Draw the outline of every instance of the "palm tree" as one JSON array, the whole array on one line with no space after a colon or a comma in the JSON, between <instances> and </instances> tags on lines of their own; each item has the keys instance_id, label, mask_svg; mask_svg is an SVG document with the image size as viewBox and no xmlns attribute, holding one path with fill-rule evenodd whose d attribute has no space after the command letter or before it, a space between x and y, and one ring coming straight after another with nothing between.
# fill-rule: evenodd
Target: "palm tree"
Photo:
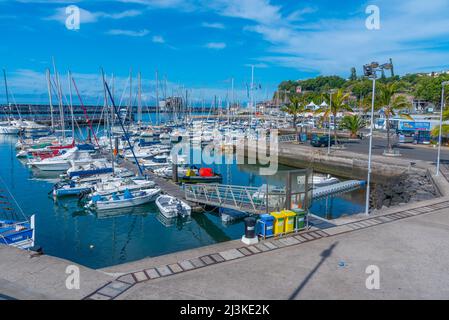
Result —
<instances>
[{"instance_id":1,"label":"palm tree","mask_svg":"<svg viewBox=\"0 0 449 320\"><path fill-rule=\"evenodd\" d=\"M326 102L330 107L326 107L320 108L315 112L319 113L324 112L324 117L330 119L330 115L332 114L334 119L334 131L335 143L337 143L337 130L336 119L338 112L345 111L352 111L351 107L347 104L350 94L343 91L343 89L338 89L336 92L332 94L332 100L330 96L324 95ZM329 123L330 126L330 120Z\"/></svg>"},{"instance_id":2,"label":"palm tree","mask_svg":"<svg viewBox=\"0 0 449 320\"><path fill-rule=\"evenodd\" d=\"M387 151L391 153L392 149L390 138L390 117L395 116L397 111L402 109L409 108L410 104L406 97L402 94L398 94L398 90L397 83L388 83L390 84L380 85L376 95L375 104L376 109L378 110L382 109L385 115L387 134Z\"/></svg>"},{"instance_id":3,"label":"palm tree","mask_svg":"<svg viewBox=\"0 0 449 320\"><path fill-rule=\"evenodd\" d=\"M292 124L295 129L296 137L298 133L298 131L297 124L298 116L304 113L306 108L304 100L302 96L294 95L293 95L289 97L290 103L282 108L281 110L293 116L292 123Z\"/></svg>"},{"instance_id":4,"label":"palm tree","mask_svg":"<svg viewBox=\"0 0 449 320\"><path fill-rule=\"evenodd\" d=\"M350 131L350 137L352 138L356 138L359 131L361 129L365 127L365 123L361 116L355 115L348 115L343 118L340 124L343 129L346 129Z\"/></svg>"}]
</instances>

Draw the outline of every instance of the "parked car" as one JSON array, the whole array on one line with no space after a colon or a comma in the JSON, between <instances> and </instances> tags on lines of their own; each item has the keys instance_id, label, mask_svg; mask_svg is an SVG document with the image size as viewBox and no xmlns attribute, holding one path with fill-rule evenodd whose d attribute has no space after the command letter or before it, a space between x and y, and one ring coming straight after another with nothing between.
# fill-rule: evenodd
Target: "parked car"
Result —
<instances>
[{"instance_id":1,"label":"parked car","mask_svg":"<svg viewBox=\"0 0 449 320\"><path fill-rule=\"evenodd\" d=\"M311 142L310 142L312 146L317 147L327 147L329 143L329 139L328 135L318 136L319 135L316 135L312 136ZM335 139L332 135L330 142L330 145L334 145L335 143Z\"/></svg>"}]
</instances>

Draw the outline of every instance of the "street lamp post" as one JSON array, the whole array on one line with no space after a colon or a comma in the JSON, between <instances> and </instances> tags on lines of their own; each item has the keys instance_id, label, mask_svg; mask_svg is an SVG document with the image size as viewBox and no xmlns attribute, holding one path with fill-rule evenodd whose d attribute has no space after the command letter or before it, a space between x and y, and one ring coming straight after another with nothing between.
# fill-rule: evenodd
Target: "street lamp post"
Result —
<instances>
[{"instance_id":1,"label":"street lamp post","mask_svg":"<svg viewBox=\"0 0 449 320\"><path fill-rule=\"evenodd\" d=\"M440 164L441 142L442 144L442 131L443 113L445 105L444 94L445 94L444 90L445 86L449 84L449 81L445 81L443 82L442 83L442 94L441 99L440 116L439 131L439 135L438 150L437 157L436 176L439 176Z\"/></svg>"},{"instance_id":2,"label":"street lamp post","mask_svg":"<svg viewBox=\"0 0 449 320\"><path fill-rule=\"evenodd\" d=\"M331 123L332 105L332 95L334 92L334 90L330 90L330 97L329 112L328 135L328 148L327 155L330 155L331 143ZM336 119L334 119L334 127L335 125Z\"/></svg>"},{"instance_id":3,"label":"street lamp post","mask_svg":"<svg viewBox=\"0 0 449 320\"><path fill-rule=\"evenodd\" d=\"M367 184L366 191L365 214L369 216L369 209L370 189L371 169L372 147L373 132L374 122L374 116L375 94L375 90L377 74L376 75L377 71L381 71L385 69L391 69L393 64L387 63L379 66L378 62L373 62L370 64L368 64L363 67L365 76L372 79L373 83L372 92L372 100L371 111L370 130L369 145L368 158L368 163Z\"/></svg>"},{"instance_id":4,"label":"street lamp post","mask_svg":"<svg viewBox=\"0 0 449 320\"><path fill-rule=\"evenodd\" d=\"M373 135L374 119L374 112L375 92L376 78L376 74L374 73L372 81L373 81L372 96L371 114L370 123L370 131L369 144L368 165L367 183L366 192L365 214L369 216L369 208L370 186L371 168L372 146Z\"/></svg>"},{"instance_id":5,"label":"street lamp post","mask_svg":"<svg viewBox=\"0 0 449 320\"><path fill-rule=\"evenodd\" d=\"M331 125L330 127L331 121L332 103L332 90L330 93L330 102L329 109L328 126L328 147L327 154L330 155L331 140Z\"/></svg>"}]
</instances>

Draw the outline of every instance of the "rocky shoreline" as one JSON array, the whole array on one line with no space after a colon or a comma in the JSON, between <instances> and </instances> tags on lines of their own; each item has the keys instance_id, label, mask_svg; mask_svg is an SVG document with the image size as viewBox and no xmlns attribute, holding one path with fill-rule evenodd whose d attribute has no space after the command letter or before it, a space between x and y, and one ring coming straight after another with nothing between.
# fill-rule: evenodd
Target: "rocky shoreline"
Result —
<instances>
[{"instance_id":1,"label":"rocky shoreline","mask_svg":"<svg viewBox=\"0 0 449 320\"><path fill-rule=\"evenodd\" d=\"M420 201L432 199L438 196L438 193L434 185L425 172L413 172L411 173L405 173L397 177L389 183L377 184L374 185L370 198L370 206L373 211L381 210L390 207Z\"/></svg>"}]
</instances>

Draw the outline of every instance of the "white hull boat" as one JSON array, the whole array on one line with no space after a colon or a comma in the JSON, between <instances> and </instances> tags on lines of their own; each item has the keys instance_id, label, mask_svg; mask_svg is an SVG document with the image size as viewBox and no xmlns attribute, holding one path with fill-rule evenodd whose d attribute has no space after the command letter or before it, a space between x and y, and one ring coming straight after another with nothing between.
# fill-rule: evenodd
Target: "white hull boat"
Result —
<instances>
[{"instance_id":1,"label":"white hull boat","mask_svg":"<svg viewBox=\"0 0 449 320\"><path fill-rule=\"evenodd\" d=\"M16 135L18 134L20 130L18 127L11 125L0 125L0 134L7 135Z\"/></svg>"},{"instance_id":2,"label":"white hull boat","mask_svg":"<svg viewBox=\"0 0 449 320\"><path fill-rule=\"evenodd\" d=\"M179 216L183 217L191 215L191 207L184 202L174 197L167 195L160 195L155 202L159 209L162 214L167 218L174 218Z\"/></svg>"},{"instance_id":3,"label":"white hull boat","mask_svg":"<svg viewBox=\"0 0 449 320\"><path fill-rule=\"evenodd\" d=\"M126 179L124 180L118 179L115 181L107 181L104 183L100 183L95 185L95 194L103 195L107 195L111 194L115 192L118 193L123 192L127 189L130 191L142 190L146 189L150 189L155 187L155 183L151 180L137 179Z\"/></svg>"},{"instance_id":4,"label":"white hull boat","mask_svg":"<svg viewBox=\"0 0 449 320\"><path fill-rule=\"evenodd\" d=\"M115 194L108 196L95 195L86 205L89 208L97 210L107 210L125 208L133 207L145 204L155 200L159 194L161 190L159 189L146 189L138 191L132 192L127 190L122 194L119 195Z\"/></svg>"},{"instance_id":5,"label":"white hull boat","mask_svg":"<svg viewBox=\"0 0 449 320\"><path fill-rule=\"evenodd\" d=\"M73 165L85 165L90 163L93 161L87 153L80 152L79 153L77 147L69 149L65 154L51 158L49 158L39 161L29 161L27 165L35 167L42 171L66 171Z\"/></svg>"}]
</instances>

